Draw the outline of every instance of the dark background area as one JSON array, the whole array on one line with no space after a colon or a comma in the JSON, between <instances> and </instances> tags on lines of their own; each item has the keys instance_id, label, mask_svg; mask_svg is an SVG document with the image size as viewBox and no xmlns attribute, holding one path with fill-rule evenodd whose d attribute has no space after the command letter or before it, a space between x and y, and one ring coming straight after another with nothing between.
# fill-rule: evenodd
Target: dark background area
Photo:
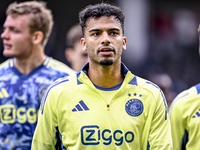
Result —
<instances>
[{"instance_id":1,"label":"dark background area","mask_svg":"<svg viewBox=\"0 0 200 150\"><path fill-rule=\"evenodd\" d=\"M148 59L147 63L151 63L155 66L158 66L168 74L170 75L174 82L182 82L183 88L179 88L182 90L193 85L197 84L200 80L199 42L198 28L200 21L200 1L196 0L152 0L150 4L151 11L150 14L150 20L149 37L150 43L148 53ZM153 60L153 63L149 62Z\"/></svg>"}]
</instances>

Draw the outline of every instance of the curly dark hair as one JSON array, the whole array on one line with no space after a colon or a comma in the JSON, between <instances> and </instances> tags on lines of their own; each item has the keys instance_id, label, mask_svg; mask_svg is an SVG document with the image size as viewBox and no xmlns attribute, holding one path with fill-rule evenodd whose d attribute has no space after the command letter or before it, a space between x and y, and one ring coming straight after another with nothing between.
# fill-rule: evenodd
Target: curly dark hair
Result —
<instances>
[{"instance_id":1,"label":"curly dark hair","mask_svg":"<svg viewBox=\"0 0 200 150\"><path fill-rule=\"evenodd\" d=\"M84 34L84 30L86 27L86 23L88 19L92 17L94 18L102 16L108 16L106 17L115 16L116 20L118 20L120 23L122 28L123 34L124 32L124 23L125 17L122 11L119 7L112 4L106 3L98 3L100 4L90 5L89 5L83 9L83 10L79 12L79 21L82 28L83 36Z\"/></svg>"}]
</instances>

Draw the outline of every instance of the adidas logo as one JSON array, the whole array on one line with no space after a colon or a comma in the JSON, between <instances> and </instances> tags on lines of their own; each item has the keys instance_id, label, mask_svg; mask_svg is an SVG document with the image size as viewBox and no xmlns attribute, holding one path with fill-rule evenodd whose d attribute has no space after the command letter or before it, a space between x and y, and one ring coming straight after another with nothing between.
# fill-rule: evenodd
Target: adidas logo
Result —
<instances>
[{"instance_id":1,"label":"adidas logo","mask_svg":"<svg viewBox=\"0 0 200 150\"><path fill-rule=\"evenodd\" d=\"M6 90L7 89L3 88L0 90L0 98L8 98L9 96L9 95Z\"/></svg>"},{"instance_id":2,"label":"adidas logo","mask_svg":"<svg viewBox=\"0 0 200 150\"><path fill-rule=\"evenodd\" d=\"M80 111L84 111L85 109L85 111L89 110L89 109L83 101L82 100L78 102L80 103L76 105L75 108L72 109L73 112Z\"/></svg>"},{"instance_id":3,"label":"adidas logo","mask_svg":"<svg viewBox=\"0 0 200 150\"><path fill-rule=\"evenodd\" d=\"M200 117L200 109L199 109L192 118Z\"/></svg>"}]
</instances>

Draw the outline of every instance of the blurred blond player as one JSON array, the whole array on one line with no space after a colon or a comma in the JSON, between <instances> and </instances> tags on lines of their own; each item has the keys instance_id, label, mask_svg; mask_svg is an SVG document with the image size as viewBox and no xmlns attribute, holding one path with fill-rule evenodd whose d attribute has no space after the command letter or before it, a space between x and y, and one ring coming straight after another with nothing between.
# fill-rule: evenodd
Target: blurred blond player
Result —
<instances>
[{"instance_id":1,"label":"blurred blond player","mask_svg":"<svg viewBox=\"0 0 200 150\"><path fill-rule=\"evenodd\" d=\"M83 36L81 26L79 24L75 24L77 25L72 26L68 32L67 31L66 40L67 46L68 46L66 50L65 51L65 56L68 61L69 63L70 61L71 68L77 72L81 71L82 68L85 63L88 62L88 56L87 52L83 50L81 45L80 41Z\"/></svg>"},{"instance_id":2,"label":"blurred blond player","mask_svg":"<svg viewBox=\"0 0 200 150\"><path fill-rule=\"evenodd\" d=\"M4 46L3 56L11 58L0 65L0 150L30 150L33 135L37 122L37 115L42 97L47 87L55 80L73 73L75 72L64 64L45 55L44 51L44 47L49 37L53 24L53 18L50 10L46 8L45 3L41 2L32 1L30 2L14 3L10 4L6 12L7 17L4 24L4 30L1 36Z\"/></svg>"},{"instance_id":3,"label":"blurred blond player","mask_svg":"<svg viewBox=\"0 0 200 150\"><path fill-rule=\"evenodd\" d=\"M200 98L200 83L180 93L174 100L170 108L170 114L172 131L173 145L174 150L199 150L200 148ZM200 25L198 31L200 34ZM199 54L200 52L200 46L199 48Z\"/></svg>"}]
</instances>

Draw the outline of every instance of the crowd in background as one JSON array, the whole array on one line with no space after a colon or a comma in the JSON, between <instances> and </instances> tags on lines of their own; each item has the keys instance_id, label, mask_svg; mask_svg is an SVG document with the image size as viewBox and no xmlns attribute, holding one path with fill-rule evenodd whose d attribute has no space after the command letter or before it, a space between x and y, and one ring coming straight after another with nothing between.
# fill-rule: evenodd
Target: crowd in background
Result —
<instances>
[{"instance_id":1,"label":"crowd in background","mask_svg":"<svg viewBox=\"0 0 200 150\"><path fill-rule=\"evenodd\" d=\"M199 81L200 72L199 71L199 62L198 41L199 43L198 37L198 33L197 31L199 22L198 17L200 16L191 11L187 10L177 10L175 14L171 15L163 11L158 11L151 21L150 40L150 44L148 52L146 59L142 65L140 74L149 79L153 81L162 87L163 84L159 80L158 76L164 74L169 77L172 83L168 82L164 83L164 85L170 87L172 91L173 91L175 95L193 85L197 84ZM152 73L155 76L152 80Z\"/></svg>"},{"instance_id":2,"label":"crowd in background","mask_svg":"<svg viewBox=\"0 0 200 150\"><path fill-rule=\"evenodd\" d=\"M150 43L147 60L144 64L147 70L143 70L145 77L148 77L149 73L160 74L167 74L171 78L172 82L172 89L175 93L175 95L180 92L191 86L196 84L200 81L199 76L200 76L199 65L200 65L199 60L198 43L199 45L198 29L200 14L196 13L193 11L185 9L177 9L173 14L168 12L163 11L161 10L157 11L151 22Z\"/></svg>"}]
</instances>

